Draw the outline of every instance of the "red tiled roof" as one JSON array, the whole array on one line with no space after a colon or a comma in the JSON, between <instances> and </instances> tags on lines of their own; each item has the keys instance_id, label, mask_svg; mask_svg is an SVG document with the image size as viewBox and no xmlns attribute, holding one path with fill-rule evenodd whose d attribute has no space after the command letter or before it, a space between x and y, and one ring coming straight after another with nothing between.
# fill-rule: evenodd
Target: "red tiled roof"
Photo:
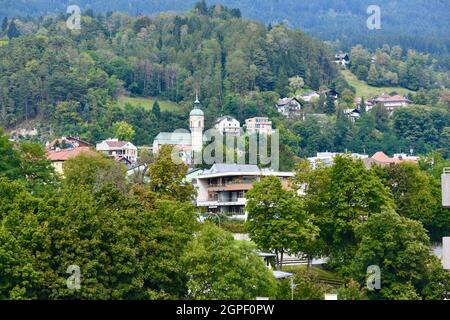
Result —
<instances>
[{"instance_id":1,"label":"red tiled roof","mask_svg":"<svg viewBox=\"0 0 450 320\"><path fill-rule=\"evenodd\" d=\"M393 162L394 160L393 158L389 158L384 152L376 152L372 157L372 159L376 160L376 161L388 163Z\"/></svg>"},{"instance_id":2,"label":"red tiled roof","mask_svg":"<svg viewBox=\"0 0 450 320\"><path fill-rule=\"evenodd\" d=\"M49 151L47 154L47 159L51 161L67 161L68 159L76 157L82 153L85 153L89 155L93 155L97 154L97 153L93 151L88 147L79 147L79 148L63 150L59 151Z\"/></svg>"}]
</instances>

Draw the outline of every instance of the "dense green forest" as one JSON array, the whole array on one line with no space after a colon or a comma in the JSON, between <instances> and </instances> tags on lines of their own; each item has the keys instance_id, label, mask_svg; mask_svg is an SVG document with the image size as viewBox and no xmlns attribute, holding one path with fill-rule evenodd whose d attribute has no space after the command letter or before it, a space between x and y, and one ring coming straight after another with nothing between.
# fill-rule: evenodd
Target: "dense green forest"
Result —
<instances>
[{"instance_id":1,"label":"dense green forest","mask_svg":"<svg viewBox=\"0 0 450 320\"><path fill-rule=\"evenodd\" d=\"M134 128L134 144L149 145L160 131L170 131L188 126L187 116L198 91L209 128L218 116L229 114L241 121L253 116L270 116L281 133L282 144L282 168L291 170L297 157L310 156L319 151L333 150L372 153L382 150L390 154L412 150L420 155L437 150L446 158L449 153L450 120L449 115L448 66L428 55L387 45L373 53L360 45L353 48L350 69L361 79L373 85L397 85L414 90L408 96L417 106L408 110L400 110L392 116L380 106L365 114L354 124L343 113L343 109L354 108L355 89L350 86L332 61L333 55L329 47L297 30L281 25L266 26L257 22L240 18L240 11L219 6L206 7L201 1L187 15L163 14L156 17L134 17L118 13L103 15L88 11L83 14L81 30L67 30L65 16L2 20L0 55L0 125L8 129L20 127L38 128L40 142L62 135L77 135L93 143L114 135L118 123L126 122ZM286 119L275 110L277 98L294 95L298 88L294 80L300 80L303 90L335 89L341 95L336 104L324 95L317 101L305 104L306 120ZM171 103L172 109L150 108L123 102L124 96L164 100Z\"/></svg>"},{"instance_id":2,"label":"dense green forest","mask_svg":"<svg viewBox=\"0 0 450 320\"><path fill-rule=\"evenodd\" d=\"M334 1L322 0L309 1L299 0L208 0L209 4L223 4L230 7L239 8L243 16L259 20L267 24L277 22L284 22L289 26L302 28L305 32L323 39L335 42L338 47L348 50L352 45L361 44L372 49L380 48L385 44L401 46L427 52L445 54L449 52L450 38L448 34L450 20L449 16L450 4L447 0L418 1L400 0L396 1L380 0L375 4L381 8L382 22L382 30L367 30L366 21L369 15L366 11L369 5L374 5L373 1L365 0L338 0ZM190 10L197 0L135 0L131 1L111 0L81 0L73 1L65 0L61 1L49 0L4 0L0 9L0 18L19 16L40 16L52 13L64 13L69 3L78 4L84 10L90 8L97 12L117 11L126 12L132 15L156 15L163 11L174 11L181 13Z\"/></svg>"},{"instance_id":3,"label":"dense green forest","mask_svg":"<svg viewBox=\"0 0 450 320\"><path fill-rule=\"evenodd\" d=\"M93 142L109 134L106 130L115 122L124 120L147 132L137 132L137 143L149 143L160 129L186 128L187 122L177 114L161 115L162 119L156 119L154 115L141 109L135 110L130 107L121 108L115 100L125 91L132 95L143 96L154 96L179 103L185 118L198 91L209 122L226 112L242 118L264 114L263 109L275 102L273 91L285 94L289 76L298 75L304 78L306 85L314 89L330 84L336 75L331 53L324 44L307 36L300 31L278 26L268 30L263 24L239 18L233 10L217 7L211 13L211 8L192 12L182 17L169 13L152 19L145 17L136 18L116 13L106 16L84 15L80 32L68 30L65 25L66 17L46 18L25 22L13 20L4 29L4 34L12 39L4 41L0 49L1 125L8 127L36 118L40 119L45 131L60 134L78 134ZM30 31L12 35L11 28L22 23L29 27ZM232 110L236 96L241 101L238 110ZM159 122L163 128L153 125Z\"/></svg>"}]
</instances>

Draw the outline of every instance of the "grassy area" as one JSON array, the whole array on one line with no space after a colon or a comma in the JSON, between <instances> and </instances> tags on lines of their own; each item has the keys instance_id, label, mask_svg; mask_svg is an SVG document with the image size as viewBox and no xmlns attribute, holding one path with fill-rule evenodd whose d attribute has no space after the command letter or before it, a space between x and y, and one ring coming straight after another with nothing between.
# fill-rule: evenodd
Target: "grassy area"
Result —
<instances>
[{"instance_id":1,"label":"grassy area","mask_svg":"<svg viewBox=\"0 0 450 320\"><path fill-rule=\"evenodd\" d=\"M341 72L344 77L349 84L356 89L356 96L361 97L372 98L380 95L384 93L396 92L401 95L405 95L413 91L400 87L374 87L369 85L365 82L358 79L351 71L347 70L342 70Z\"/></svg>"},{"instance_id":2,"label":"grassy area","mask_svg":"<svg viewBox=\"0 0 450 320\"><path fill-rule=\"evenodd\" d=\"M319 279L324 280L338 281L342 281L342 280L339 275L331 271L325 270L319 267L315 266L313 266L312 271L313 275ZM295 273L295 271L304 270L306 270L307 266L305 265L302 265L298 266L283 266L283 271L288 272Z\"/></svg>"},{"instance_id":3,"label":"grassy area","mask_svg":"<svg viewBox=\"0 0 450 320\"><path fill-rule=\"evenodd\" d=\"M126 102L134 106L138 106L139 105L146 109L147 110L151 110L154 103L156 99L150 97L146 98L138 97L133 97L123 96L119 98L119 103L121 106L125 106ZM174 112L179 112L180 110L180 106L176 103L170 101L164 100L158 100L158 102L160 106L161 111Z\"/></svg>"}]
</instances>

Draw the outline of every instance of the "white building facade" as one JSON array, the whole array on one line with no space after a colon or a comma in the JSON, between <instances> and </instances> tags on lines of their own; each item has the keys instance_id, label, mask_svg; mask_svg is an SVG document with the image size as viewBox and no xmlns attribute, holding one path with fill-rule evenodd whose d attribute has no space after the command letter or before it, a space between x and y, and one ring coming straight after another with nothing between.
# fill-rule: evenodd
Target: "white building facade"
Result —
<instances>
[{"instance_id":1,"label":"white building facade","mask_svg":"<svg viewBox=\"0 0 450 320\"><path fill-rule=\"evenodd\" d=\"M246 197L246 193L253 188L254 183L260 181L263 176L276 176L280 178L284 187L288 187L290 178L295 175L291 172L278 172L267 169L261 169L254 165L222 164L214 164L211 169L203 171L203 173L195 177L193 183L198 191L196 203L198 207L203 208L209 213L223 214L235 219L245 220L247 216L245 208L247 202Z\"/></svg>"},{"instance_id":2,"label":"white building facade","mask_svg":"<svg viewBox=\"0 0 450 320\"><path fill-rule=\"evenodd\" d=\"M229 116L225 116L216 120L216 124L215 122L214 128L220 132L224 135L228 135L239 136L241 132L240 122L238 120L233 117Z\"/></svg>"},{"instance_id":3,"label":"white building facade","mask_svg":"<svg viewBox=\"0 0 450 320\"><path fill-rule=\"evenodd\" d=\"M125 159L132 164L136 162L138 155L138 151L137 147L130 142L124 141L120 141L117 139L108 139L96 144L96 150L103 153L108 156L118 160L122 159L121 158Z\"/></svg>"}]
</instances>

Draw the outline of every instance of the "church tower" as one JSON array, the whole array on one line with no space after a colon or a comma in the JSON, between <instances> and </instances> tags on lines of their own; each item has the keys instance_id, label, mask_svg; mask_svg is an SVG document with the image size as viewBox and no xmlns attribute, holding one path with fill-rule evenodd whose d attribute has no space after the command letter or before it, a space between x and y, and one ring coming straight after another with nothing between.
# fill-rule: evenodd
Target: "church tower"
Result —
<instances>
[{"instance_id":1,"label":"church tower","mask_svg":"<svg viewBox=\"0 0 450 320\"><path fill-rule=\"evenodd\" d=\"M198 94L197 93L193 109L190 113L190 120L191 140L192 152L202 152L203 142L204 117L204 112L200 109L200 102L198 98Z\"/></svg>"}]
</instances>

